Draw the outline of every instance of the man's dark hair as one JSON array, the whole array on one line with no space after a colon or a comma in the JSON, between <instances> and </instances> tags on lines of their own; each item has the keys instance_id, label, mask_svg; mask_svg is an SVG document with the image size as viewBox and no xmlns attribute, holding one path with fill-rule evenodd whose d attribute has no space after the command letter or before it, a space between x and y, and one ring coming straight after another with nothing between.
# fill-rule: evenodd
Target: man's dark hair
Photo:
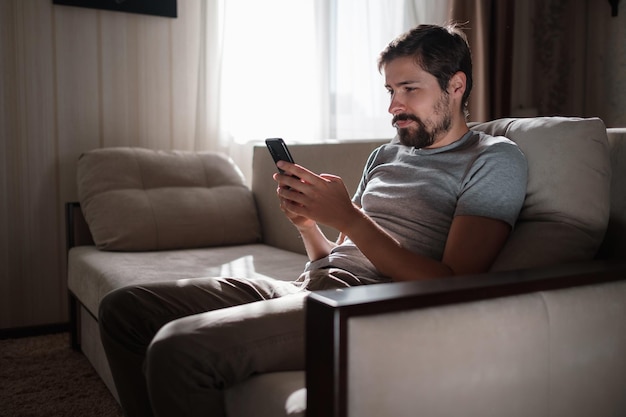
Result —
<instances>
[{"instance_id":1,"label":"man's dark hair","mask_svg":"<svg viewBox=\"0 0 626 417\"><path fill-rule=\"evenodd\" d=\"M461 71L466 75L466 88L462 100L462 108L466 116L468 98L472 88L472 63L471 52L465 35L455 23L444 26L432 25L420 25L393 40L380 55L378 62L378 68L381 72L386 64L398 58L407 57L414 57L416 63L425 71L435 76L442 90L446 92L450 79L456 72Z\"/></svg>"}]
</instances>

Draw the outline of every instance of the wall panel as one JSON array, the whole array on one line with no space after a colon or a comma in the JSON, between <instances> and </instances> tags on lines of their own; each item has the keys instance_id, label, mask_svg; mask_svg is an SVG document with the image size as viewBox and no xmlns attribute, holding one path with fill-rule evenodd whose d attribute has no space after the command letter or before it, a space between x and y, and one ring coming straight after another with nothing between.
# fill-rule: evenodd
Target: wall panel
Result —
<instances>
[{"instance_id":1,"label":"wall panel","mask_svg":"<svg viewBox=\"0 0 626 417\"><path fill-rule=\"evenodd\" d=\"M5 187L2 215L6 229L2 235L6 263L2 271L2 280L0 328L23 326L62 316L66 308L64 295L60 287L61 269L59 223L57 147L55 132L55 100L53 40L51 36L53 24L50 4L46 2L15 2L3 5L2 13L7 13L13 24L6 29L12 44L3 49L3 72L6 89L3 95L4 131L3 180Z\"/></svg>"},{"instance_id":2,"label":"wall panel","mask_svg":"<svg viewBox=\"0 0 626 417\"><path fill-rule=\"evenodd\" d=\"M199 144L194 143L195 136L197 93L200 39L201 9L199 2L188 3L185 8L179 8L179 18L187 23L181 28L174 28L171 32L171 77L172 147L176 149L196 149Z\"/></svg>"},{"instance_id":3,"label":"wall panel","mask_svg":"<svg viewBox=\"0 0 626 417\"><path fill-rule=\"evenodd\" d=\"M109 16L100 16L99 20L100 24L100 65L102 69L99 80L102 97L101 101L102 105L101 113L102 123L102 145L107 147L114 146L130 146L139 135L139 128L137 122L138 103L137 86L138 73L134 69L136 60L137 48L137 43L131 40L136 38L135 31L132 26L132 17L123 13L113 13Z\"/></svg>"},{"instance_id":4,"label":"wall panel","mask_svg":"<svg viewBox=\"0 0 626 417\"><path fill-rule=\"evenodd\" d=\"M137 51L137 88L140 105L138 115L139 130L138 145L146 147L154 147L162 149L167 149L171 147L171 62L170 57L171 49L169 20L163 19L151 19L146 16L142 16L137 25L136 41L138 46Z\"/></svg>"},{"instance_id":5,"label":"wall panel","mask_svg":"<svg viewBox=\"0 0 626 417\"><path fill-rule=\"evenodd\" d=\"M0 192L3 196L0 205L0 329L59 323L68 320L66 284L64 202L77 200L76 161L84 151L104 146L141 146L166 149L194 149L192 117L195 104L200 0L178 2L179 18L175 19L55 5L49 0L1 0L0 5L0 135Z\"/></svg>"},{"instance_id":6,"label":"wall panel","mask_svg":"<svg viewBox=\"0 0 626 417\"><path fill-rule=\"evenodd\" d=\"M77 199L75 183L76 170L75 168L76 160L83 151L101 146L100 94L99 81L99 56L97 47L99 39L97 12L89 9L61 6L54 6L55 28L55 54L57 73L55 82L57 90L56 112L57 116L58 143L60 158L60 184L63 201Z\"/></svg>"}]
</instances>

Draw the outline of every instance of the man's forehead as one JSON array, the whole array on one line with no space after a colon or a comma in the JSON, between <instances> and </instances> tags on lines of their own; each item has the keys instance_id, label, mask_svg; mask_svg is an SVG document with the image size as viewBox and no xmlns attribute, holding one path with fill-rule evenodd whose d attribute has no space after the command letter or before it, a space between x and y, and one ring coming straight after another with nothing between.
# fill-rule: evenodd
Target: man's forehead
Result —
<instances>
[{"instance_id":1,"label":"man's forehead","mask_svg":"<svg viewBox=\"0 0 626 417\"><path fill-rule=\"evenodd\" d=\"M421 66L412 59L396 59L396 60L389 62L383 69L386 84L403 85L414 83L422 82L427 79L428 79L430 74L424 70Z\"/></svg>"}]
</instances>

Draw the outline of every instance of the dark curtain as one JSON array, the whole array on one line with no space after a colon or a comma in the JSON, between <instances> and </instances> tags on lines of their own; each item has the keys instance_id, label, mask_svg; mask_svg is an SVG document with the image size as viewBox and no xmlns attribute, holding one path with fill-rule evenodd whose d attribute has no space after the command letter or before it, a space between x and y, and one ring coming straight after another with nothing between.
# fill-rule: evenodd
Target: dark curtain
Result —
<instances>
[{"instance_id":1,"label":"dark curtain","mask_svg":"<svg viewBox=\"0 0 626 417\"><path fill-rule=\"evenodd\" d=\"M580 0L544 0L535 4L535 11L532 23L534 55L533 66L533 96L540 115L549 116L557 115L570 116L584 114L586 75L587 40L587 36L593 36L588 30L588 14L600 10L608 16L610 10L609 3Z\"/></svg>"},{"instance_id":2,"label":"dark curtain","mask_svg":"<svg viewBox=\"0 0 626 417\"><path fill-rule=\"evenodd\" d=\"M510 115L511 101L512 67L513 61L514 14L515 0L451 0L450 12L449 16L450 20L464 25L472 53L473 59L473 77L474 83L469 102L469 121L486 121Z\"/></svg>"}]
</instances>

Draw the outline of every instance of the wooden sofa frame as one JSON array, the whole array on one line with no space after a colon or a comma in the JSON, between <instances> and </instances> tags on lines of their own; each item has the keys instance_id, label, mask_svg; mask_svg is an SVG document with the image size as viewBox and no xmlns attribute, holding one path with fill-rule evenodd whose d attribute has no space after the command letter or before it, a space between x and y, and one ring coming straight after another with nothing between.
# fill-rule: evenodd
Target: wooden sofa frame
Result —
<instances>
[{"instance_id":1,"label":"wooden sofa frame","mask_svg":"<svg viewBox=\"0 0 626 417\"><path fill-rule=\"evenodd\" d=\"M66 254L72 248L76 246L87 245L94 245L94 242L80 207L80 203L76 202L66 202L65 207L66 231L66 243L67 247ZM80 303L71 290L68 290L69 315L70 323L70 344L73 350L80 350L80 316L79 311L80 307Z\"/></svg>"}]
</instances>

